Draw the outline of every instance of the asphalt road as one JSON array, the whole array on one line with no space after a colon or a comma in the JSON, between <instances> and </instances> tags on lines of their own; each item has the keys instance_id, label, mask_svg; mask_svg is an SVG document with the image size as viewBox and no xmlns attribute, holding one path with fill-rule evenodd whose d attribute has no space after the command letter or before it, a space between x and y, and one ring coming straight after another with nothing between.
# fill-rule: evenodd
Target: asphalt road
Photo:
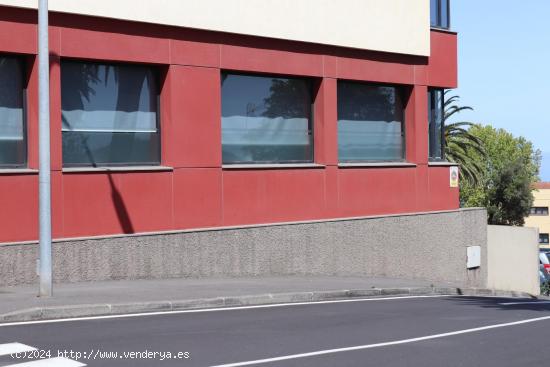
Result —
<instances>
[{"instance_id":1,"label":"asphalt road","mask_svg":"<svg viewBox=\"0 0 550 367\"><path fill-rule=\"evenodd\" d=\"M522 300L516 305L517 299L469 297L434 297L367 300L269 307L252 307L235 309L151 315L134 317L118 317L0 326L0 366L28 363L28 359L14 359L7 353L14 350L37 349L26 354L50 358L41 361L35 366L217 366L221 365L236 366L246 365L269 366L400 366L539 366L548 364L548 344L550 340L550 302L537 302Z\"/></svg>"}]
</instances>

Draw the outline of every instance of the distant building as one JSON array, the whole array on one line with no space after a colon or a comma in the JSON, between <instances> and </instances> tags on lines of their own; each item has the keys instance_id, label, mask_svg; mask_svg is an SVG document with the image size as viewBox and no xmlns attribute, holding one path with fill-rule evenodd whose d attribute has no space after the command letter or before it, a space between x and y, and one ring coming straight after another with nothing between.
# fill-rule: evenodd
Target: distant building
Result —
<instances>
[{"instance_id":1,"label":"distant building","mask_svg":"<svg viewBox=\"0 0 550 367\"><path fill-rule=\"evenodd\" d=\"M550 248L550 242L549 238L550 234L550 217L549 213L550 203L550 182L540 182L535 184L533 193L535 198L535 200L529 216L526 218L525 225L531 227L537 227L539 230L539 243L542 248Z\"/></svg>"}]
</instances>

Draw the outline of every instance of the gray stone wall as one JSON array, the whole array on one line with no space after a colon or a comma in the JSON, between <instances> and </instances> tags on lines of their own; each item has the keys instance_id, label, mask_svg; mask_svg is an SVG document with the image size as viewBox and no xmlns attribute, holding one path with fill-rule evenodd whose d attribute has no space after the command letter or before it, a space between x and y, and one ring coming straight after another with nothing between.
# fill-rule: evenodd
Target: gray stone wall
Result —
<instances>
[{"instance_id":1,"label":"gray stone wall","mask_svg":"<svg viewBox=\"0 0 550 367\"><path fill-rule=\"evenodd\" d=\"M427 213L251 227L194 231L55 241L53 245L54 282L69 282L120 279L192 277L227 277L279 275L326 275L383 276L451 282L474 287L485 287L487 282L486 258L487 254L487 237L486 214L481 208L445 212ZM33 243L0 245L0 286L5 286L37 282L36 267L38 244ZM480 245L482 249L482 266L474 270L466 270L466 246Z\"/></svg>"}]
</instances>

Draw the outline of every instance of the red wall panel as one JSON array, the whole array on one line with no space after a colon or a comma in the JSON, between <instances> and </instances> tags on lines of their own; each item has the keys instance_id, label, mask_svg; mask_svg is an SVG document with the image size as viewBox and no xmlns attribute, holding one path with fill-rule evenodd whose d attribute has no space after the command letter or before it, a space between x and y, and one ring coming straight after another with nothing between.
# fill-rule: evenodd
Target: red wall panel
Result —
<instances>
[{"instance_id":1,"label":"red wall panel","mask_svg":"<svg viewBox=\"0 0 550 367\"><path fill-rule=\"evenodd\" d=\"M51 20L51 24L58 27L60 31L60 56L90 59L128 61L132 62L169 64L170 60L170 49L169 40L163 36L162 28L137 22L126 22L103 19L99 22L97 18L85 17L77 17L67 14L54 14Z\"/></svg>"},{"instance_id":2,"label":"red wall panel","mask_svg":"<svg viewBox=\"0 0 550 367\"><path fill-rule=\"evenodd\" d=\"M324 201L324 217L328 218L338 216L339 214L339 173L340 169L336 166L327 166L325 169Z\"/></svg>"},{"instance_id":3,"label":"red wall panel","mask_svg":"<svg viewBox=\"0 0 550 367\"><path fill-rule=\"evenodd\" d=\"M0 175L0 242L33 240L38 238L38 175Z\"/></svg>"},{"instance_id":4,"label":"red wall panel","mask_svg":"<svg viewBox=\"0 0 550 367\"><path fill-rule=\"evenodd\" d=\"M133 172L131 173L78 173L64 174L63 181L63 199L64 233L65 237L72 237L118 233L130 233L172 229L172 179L170 172Z\"/></svg>"},{"instance_id":5,"label":"red wall panel","mask_svg":"<svg viewBox=\"0 0 550 367\"><path fill-rule=\"evenodd\" d=\"M429 135L427 87L420 85L416 85L409 91L405 114L406 153L407 161L419 164L427 164L428 160L428 154Z\"/></svg>"},{"instance_id":6,"label":"red wall panel","mask_svg":"<svg viewBox=\"0 0 550 367\"><path fill-rule=\"evenodd\" d=\"M51 204L52 218L51 216L52 224L52 236L55 238L63 237L64 233L64 200L63 181L64 177L61 171L51 171Z\"/></svg>"},{"instance_id":7,"label":"red wall panel","mask_svg":"<svg viewBox=\"0 0 550 367\"><path fill-rule=\"evenodd\" d=\"M220 65L221 69L251 71L266 73L302 75L309 76L323 76L323 59L322 55L318 55L295 51L281 50L265 48L266 40L258 40L250 46L246 46L226 44L221 45Z\"/></svg>"},{"instance_id":8,"label":"red wall panel","mask_svg":"<svg viewBox=\"0 0 550 367\"><path fill-rule=\"evenodd\" d=\"M126 172L118 175L118 182L120 182L120 190L121 201L125 204L134 232L141 232L161 230L168 230L173 228L173 201L172 172L144 172Z\"/></svg>"},{"instance_id":9,"label":"red wall panel","mask_svg":"<svg viewBox=\"0 0 550 367\"><path fill-rule=\"evenodd\" d=\"M37 54L37 27L35 22L37 21L37 12L8 7L0 7L0 52L4 52L28 54Z\"/></svg>"},{"instance_id":10,"label":"red wall panel","mask_svg":"<svg viewBox=\"0 0 550 367\"><path fill-rule=\"evenodd\" d=\"M458 86L457 77L457 37L454 33L442 31L432 31L430 35L431 49L431 55L427 67L427 85L444 88L455 88Z\"/></svg>"},{"instance_id":11,"label":"red wall panel","mask_svg":"<svg viewBox=\"0 0 550 367\"><path fill-rule=\"evenodd\" d=\"M323 55L323 76L327 78L338 78L338 58L332 55Z\"/></svg>"},{"instance_id":12,"label":"red wall panel","mask_svg":"<svg viewBox=\"0 0 550 367\"><path fill-rule=\"evenodd\" d=\"M314 146L315 162L328 165L336 165L338 162L338 157L337 134L337 80L330 78L324 78L320 81L316 92L314 106Z\"/></svg>"},{"instance_id":13,"label":"red wall panel","mask_svg":"<svg viewBox=\"0 0 550 367\"><path fill-rule=\"evenodd\" d=\"M338 180L339 216L357 216L411 212L416 211L416 200L415 196L416 186L414 168L345 168L340 170Z\"/></svg>"},{"instance_id":14,"label":"red wall panel","mask_svg":"<svg viewBox=\"0 0 550 367\"><path fill-rule=\"evenodd\" d=\"M223 170L223 205L224 225L231 225L314 219L323 217L324 199L324 169L304 169L300 170L288 169L274 169L272 170Z\"/></svg>"},{"instance_id":15,"label":"red wall panel","mask_svg":"<svg viewBox=\"0 0 550 367\"><path fill-rule=\"evenodd\" d=\"M261 38L52 13L50 32L51 62L51 120L53 233L55 237L70 237L291 221L425 211L458 208L458 189L449 188L448 167L427 167L427 86L452 87L456 85L456 35L448 32L431 32L432 54L429 58L388 54ZM60 60L65 57L157 64L161 75L161 107L162 165L174 167L173 171L150 171L70 173L62 171ZM262 169L222 169L221 164L221 107L220 72L225 69L241 71L309 76L315 78L314 129L315 162L324 166L316 168ZM397 168L338 168L337 143L337 78L406 85L409 95L406 108L406 157L417 167ZM0 52L25 53L28 67L28 120L29 168L37 168L37 125L36 12L0 7ZM37 175L7 174L0 172L0 242L37 239Z\"/></svg>"},{"instance_id":16,"label":"red wall panel","mask_svg":"<svg viewBox=\"0 0 550 367\"><path fill-rule=\"evenodd\" d=\"M169 134L163 134L163 142L166 146L168 156L166 164L176 167L221 167L221 82L219 69L171 65L169 69L169 86L167 91L169 95L162 99L169 104L168 116L170 127Z\"/></svg>"},{"instance_id":17,"label":"red wall panel","mask_svg":"<svg viewBox=\"0 0 550 367\"><path fill-rule=\"evenodd\" d=\"M66 174L63 179L64 230L64 237L74 237L97 234L129 233L132 229L127 211L124 204L120 203L120 185L116 179L116 175L96 174Z\"/></svg>"},{"instance_id":18,"label":"red wall panel","mask_svg":"<svg viewBox=\"0 0 550 367\"><path fill-rule=\"evenodd\" d=\"M339 57L337 61L337 74L339 78L354 80L365 80L375 82L406 84L414 84L414 66L403 62L409 58L404 56L401 60L393 60L389 61L374 59L361 59L346 57Z\"/></svg>"},{"instance_id":19,"label":"red wall panel","mask_svg":"<svg viewBox=\"0 0 550 367\"><path fill-rule=\"evenodd\" d=\"M215 168L182 168L174 170L173 179L173 187L174 193L173 197L174 211L174 228L195 228L220 226L223 224L222 215L222 170Z\"/></svg>"},{"instance_id":20,"label":"red wall panel","mask_svg":"<svg viewBox=\"0 0 550 367\"><path fill-rule=\"evenodd\" d=\"M429 204L428 206L429 210L446 210L458 208L459 204L459 188L450 188L450 180L449 167L444 167L432 166L428 168L429 174Z\"/></svg>"},{"instance_id":21,"label":"red wall panel","mask_svg":"<svg viewBox=\"0 0 550 367\"><path fill-rule=\"evenodd\" d=\"M176 30L172 32L173 37L170 41L170 63L173 64L220 68L220 46L209 33L188 29L190 30Z\"/></svg>"},{"instance_id":22,"label":"red wall panel","mask_svg":"<svg viewBox=\"0 0 550 367\"><path fill-rule=\"evenodd\" d=\"M50 59L50 153L51 169L58 171L62 169L62 138L61 97L61 77L60 58L54 55Z\"/></svg>"}]
</instances>

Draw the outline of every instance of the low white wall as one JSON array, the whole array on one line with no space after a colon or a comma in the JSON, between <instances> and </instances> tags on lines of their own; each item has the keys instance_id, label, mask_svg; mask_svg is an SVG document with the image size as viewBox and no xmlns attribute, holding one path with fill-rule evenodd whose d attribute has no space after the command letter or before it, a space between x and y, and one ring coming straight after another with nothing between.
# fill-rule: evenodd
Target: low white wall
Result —
<instances>
[{"instance_id":1,"label":"low white wall","mask_svg":"<svg viewBox=\"0 0 550 367\"><path fill-rule=\"evenodd\" d=\"M487 235L488 244L487 251L488 288L502 290L526 292L535 295L539 295L540 289L538 275L538 237L537 230L533 228L489 225Z\"/></svg>"}]
</instances>

